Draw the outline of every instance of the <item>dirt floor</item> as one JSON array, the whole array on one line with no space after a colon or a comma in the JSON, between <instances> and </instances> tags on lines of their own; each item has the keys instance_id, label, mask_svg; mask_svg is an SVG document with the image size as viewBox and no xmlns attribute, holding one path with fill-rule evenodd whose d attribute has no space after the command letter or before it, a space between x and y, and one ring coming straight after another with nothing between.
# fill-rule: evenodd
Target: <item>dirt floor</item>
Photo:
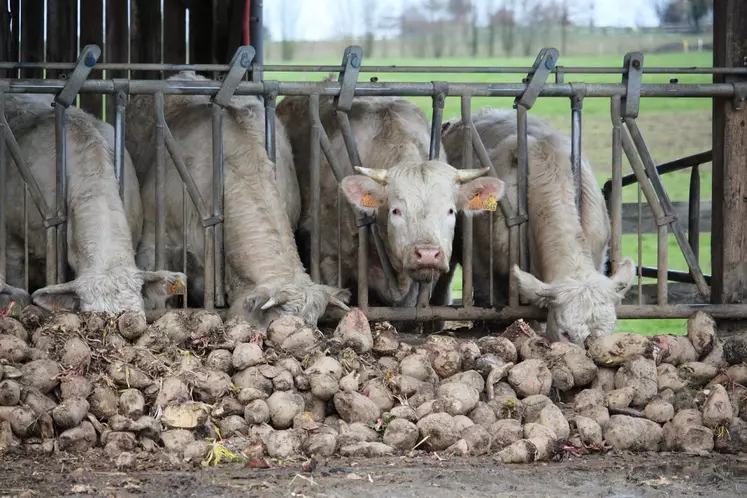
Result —
<instances>
[{"instance_id":1,"label":"dirt floor","mask_svg":"<svg viewBox=\"0 0 747 498\"><path fill-rule=\"evenodd\" d=\"M674 496L747 497L747 456L719 455L700 457L669 453L635 455L627 454L565 458L562 462L525 465L498 465L490 458L443 458L431 455L412 458L396 457L373 459L337 459L319 462L311 472L303 472L301 462L287 463L285 467L259 469L233 464L208 469L181 466L181 470L164 470L174 467L166 461L140 461L131 471L119 471L105 458L53 456L35 459L27 456L6 456L0 471L0 496L16 497L59 496L152 497L176 496L183 497L233 496L290 497L405 497L452 498L490 496L507 496L641 497Z\"/></svg>"}]
</instances>

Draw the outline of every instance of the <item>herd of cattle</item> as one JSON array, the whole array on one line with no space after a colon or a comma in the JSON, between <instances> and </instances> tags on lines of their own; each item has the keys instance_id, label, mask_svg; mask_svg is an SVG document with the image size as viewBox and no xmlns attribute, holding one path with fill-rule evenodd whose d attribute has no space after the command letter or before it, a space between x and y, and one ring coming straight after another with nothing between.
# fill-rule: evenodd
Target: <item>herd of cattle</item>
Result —
<instances>
[{"instance_id":1,"label":"herd of cattle","mask_svg":"<svg viewBox=\"0 0 747 498\"><path fill-rule=\"evenodd\" d=\"M604 201L589 164L583 159L581 203L577 209L569 139L535 117L528 120L529 179L528 206L531 274L509 266L507 225L500 209L483 215L486 201L494 202L505 196L516 204L517 156L516 114L510 110L482 109L472 119L500 178L486 177L487 169L462 169L464 124L458 118L444 123L440 160L428 160L431 124L422 110L404 98L390 97L356 97L348 116L364 168L338 182L322 154L321 175L321 284L313 283L299 255L307 253L312 223L310 208L310 123L307 97L286 97L277 105L275 165L266 155L264 139L264 107L256 97L238 97L223 111L225 284L230 314L242 314L260 326L283 314L293 314L315 324L330 304L347 310L357 278L357 213L374 215L394 272L397 288L390 288L376 257L369 260L368 282L372 299L385 306L415 306L420 285L430 285L432 305L450 305L450 281L462 255L453 249L459 210L474 217L474 289L476 306L489 306L490 271L496 283L495 305L506 301L509 271L515 274L521 295L532 304L548 309L547 333L552 339L582 343L588 336L610 333L616 324L615 308L636 276L633 262L626 257L611 278L604 275L611 226ZM68 261L75 278L63 284L44 286L46 244L43 218L34 208L28 211L28 241L24 235L24 183L16 167L6 169L7 273L0 281L2 292L21 304L32 301L43 308L114 312L151 309L165 304L174 285L184 284L198 307L204 284L204 227L191 201L186 208L186 235L182 235L183 185L170 157L166 154L165 233L166 270L155 270L156 121L153 96L132 96L126 111L125 193L122 201L114 172L114 128L77 108L67 111ZM48 203L55 202L55 119L51 95L10 95L5 106L8 123ZM203 199L212 199L212 113L207 96L166 95L164 111L166 121ZM320 117L338 163L353 171L331 99L320 99ZM23 289L24 249L28 245L30 297ZM169 79L204 80L194 72L182 72ZM348 202L343 203L338 245L338 190ZM493 216L493 268L489 268L491 246L489 216ZM179 272L186 252L189 277Z\"/></svg>"}]
</instances>

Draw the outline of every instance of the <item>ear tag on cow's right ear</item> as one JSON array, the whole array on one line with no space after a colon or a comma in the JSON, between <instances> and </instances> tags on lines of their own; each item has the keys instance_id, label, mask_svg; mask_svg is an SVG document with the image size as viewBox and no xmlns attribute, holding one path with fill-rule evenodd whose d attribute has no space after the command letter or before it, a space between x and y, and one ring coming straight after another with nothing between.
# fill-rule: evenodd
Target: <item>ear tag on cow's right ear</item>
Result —
<instances>
[{"instance_id":1,"label":"ear tag on cow's right ear","mask_svg":"<svg viewBox=\"0 0 747 498\"><path fill-rule=\"evenodd\" d=\"M369 193L368 193L363 196L361 203L364 207L370 208L374 208L377 207L377 202L375 198Z\"/></svg>"},{"instance_id":2,"label":"ear tag on cow's right ear","mask_svg":"<svg viewBox=\"0 0 747 498\"><path fill-rule=\"evenodd\" d=\"M488 211L496 211L497 209L497 199L491 194L490 194L487 200L486 200L482 202L482 206L483 210Z\"/></svg>"},{"instance_id":3,"label":"ear tag on cow's right ear","mask_svg":"<svg viewBox=\"0 0 747 498\"><path fill-rule=\"evenodd\" d=\"M181 280L176 280L176 281L168 285L167 290L168 295L182 295L186 294L186 290L184 285Z\"/></svg>"},{"instance_id":4,"label":"ear tag on cow's right ear","mask_svg":"<svg viewBox=\"0 0 747 498\"><path fill-rule=\"evenodd\" d=\"M483 209L483 203L480 198L479 194L475 194L473 198L469 201L466 207L469 210L478 210Z\"/></svg>"}]
</instances>

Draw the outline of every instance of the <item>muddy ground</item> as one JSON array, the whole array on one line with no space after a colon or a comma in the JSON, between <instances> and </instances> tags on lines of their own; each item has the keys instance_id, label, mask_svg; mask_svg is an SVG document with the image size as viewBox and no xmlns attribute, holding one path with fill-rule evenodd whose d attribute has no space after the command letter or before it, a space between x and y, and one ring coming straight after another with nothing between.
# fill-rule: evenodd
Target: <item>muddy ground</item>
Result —
<instances>
[{"instance_id":1,"label":"muddy ground","mask_svg":"<svg viewBox=\"0 0 747 498\"><path fill-rule=\"evenodd\" d=\"M373 459L336 459L320 462L312 472L302 472L301 462L289 463L284 467L257 469L238 464L222 465L218 468L183 467L179 470L166 470L173 467L164 461L140 461L129 471L119 471L104 457L44 456L36 459L25 456L7 456L0 464L0 496L18 497L59 496L154 497L176 496L183 497L339 497L415 497L442 498L517 496L627 497L672 496L747 497L747 456L719 455L700 457L669 453L636 455L629 454L579 457L569 457L558 463L542 463L527 465L498 465L490 458L440 458L432 454L413 458L397 457Z\"/></svg>"}]
</instances>

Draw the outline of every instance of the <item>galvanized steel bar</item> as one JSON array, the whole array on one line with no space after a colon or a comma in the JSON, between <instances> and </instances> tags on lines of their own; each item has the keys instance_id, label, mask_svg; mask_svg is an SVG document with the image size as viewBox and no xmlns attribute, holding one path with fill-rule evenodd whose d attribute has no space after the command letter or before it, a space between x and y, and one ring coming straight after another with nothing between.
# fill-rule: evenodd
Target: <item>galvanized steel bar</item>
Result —
<instances>
[{"instance_id":1,"label":"galvanized steel bar","mask_svg":"<svg viewBox=\"0 0 747 498\"><path fill-rule=\"evenodd\" d=\"M441 142L441 132L445 99L448 94L448 83L444 82L432 82L435 94L432 98L432 117L430 141L429 152L429 160L439 159Z\"/></svg>"},{"instance_id":2,"label":"galvanized steel bar","mask_svg":"<svg viewBox=\"0 0 747 498\"><path fill-rule=\"evenodd\" d=\"M315 123L320 132L320 142L321 148L334 175L337 182L339 183L348 173L352 173L352 171L346 172L344 167L338 162L336 154L335 154L330 141L318 116Z\"/></svg>"},{"instance_id":3,"label":"galvanized steel bar","mask_svg":"<svg viewBox=\"0 0 747 498\"><path fill-rule=\"evenodd\" d=\"M165 221L166 213L165 201L166 173L165 128L166 124L163 119L164 105L164 97L163 93L156 93L154 97L155 119L155 143L156 153L155 176L155 270L165 270L166 232L166 225Z\"/></svg>"},{"instance_id":4,"label":"galvanized steel bar","mask_svg":"<svg viewBox=\"0 0 747 498\"><path fill-rule=\"evenodd\" d=\"M624 119L624 123L626 124L636 148L642 159L646 170L646 173L649 178L666 214L672 218L669 223L685 259L689 267L699 291L701 294L706 295L709 291L709 287L704 278L698 262L689 245L685 236L674 215L674 209L669 197L664 188L654 162L649 152L635 119Z\"/></svg>"},{"instance_id":5,"label":"galvanized steel bar","mask_svg":"<svg viewBox=\"0 0 747 498\"><path fill-rule=\"evenodd\" d=\"M582 171L582 118L583 96L578 94L571 97L571 119L572 147L571 158L572 168L575 184L575 200L579 218L581 218Z\"/></svg>"},{"instance_id":6,"label":"galvanized steel bar","mask_svg":"<svg viewBox=\"0 0 747 498\"><path fill-rule=\"evenodd\" d=\"M660 175L695 167L712 161L712 150L695 154L657 165L657 170ZM622 177L622 187L631 185L637 182L637 177L633 174L629 174ZM608 192L611 187L611 179L604 184L603 191Z\"/></svg>"},{"instance_id":7,"label":"galvanized steel bar","mask_svg":"<svg viewBox=\"0 0 747 498\"><path fill-rule=\"evenodd\" d=\"M430 300L431 295L430 294L431 286L431 282L418 282L418 286L417 307L424 308L428 307ZM432 284L435 285L435 282Z\"/></svg>"},{"instance_id":8,"label":"galvanized steel bar","mask_svg":"<svg viewBox=\"0 0 747 498\"><path fill-rule=\"evenodd\" d=\"M528 163L527 110L523 105L516 106L517 120L517 145L518 151L517 174L517 214L519 218L528 217L528 185L529 167ZM527 222L523 222L519 224L518 249L518 261L511 259L511 265L518 264L522 270L529 272L529 263L528 230Z\"/></svg>"},{"instance_id":9,"label":"galvanized steel bar","mask_svg":"<svg viewBox=\"0 0 747 498\"><path fill-rule=\"evenodd\" d=\"M612 267L612 272L615 273L622 258L622 147L621 128L622 124L621 117L621 101L619 97L612 97L611 102L612 138L612 170L611 189L609 203L611 214L610 218L611 226L611 239L610 248Z\"/></svg>"},{"instance_id":10,"label":"galvanized steel bar","mask_svg":"<svg viewBox=\"0 0 747 498\"><path fill-rule=\"evenodd\" d=\"M667 225L659 225L657 232L657 269L659 269L657 276L657 305L666 305L668 301L668 281L667 277L668 261L668 234Z\"/></svg>"},{"instance_id":11,"label":"galvanized steel bar","mask_svg":"<svg viewBox=\"0 0 747 498\"><path fill-rule=\"evenodd\" d=\"M321 255L321 155L319 116L319 95L313 95L309 97L310 145L309 161L310 169L310 203L309 207L311 216L310 276L315 283L321 283L321 271L320 267Z\"/></svg>"},{"instance_id":12,"label":"galvanized steel bar","mask_svg":"<svg viewBox=\"0 0 747 498\"><path fill-rule=\"evenodd\" d=\"M462 290L462 300L464 308L471 308L474 306L473 285L473 218L467 214L461 213L462 229L462 277L463 281ZM461 115L462 123L468 124L464 129L464 133L462 149L463 168L468 169L472 167L473 152L472 139L473 132L471 108L471 98L469 95L461 96ZM487 214L492 216L492 212Z\"/></svg>"},{"instance_id":13,"label":"galvanized steel bar","mask_svg":"<svg viewBox=\"0 0 747 498\"><path fill-rule=\"evenodd\" d=\"M27 292L29 289L29 224L28 201L29 193L28 186L24 184L23 193L23 218L24 234L24 288Z\"/></svg>"},{"instance_id":14,"label":"galvanized steel bar","mask_svg":"<svg viewBox=\"0 0 747 498\"><path fill-rule=\"evenodd\" d=\"M265 146L269 159L273 164L275 179L277 176L277 169L275 165L276 161L276 140L275 119L276 113L277 89L277 82L271 81L265 81L266 91L264 97L265 119Z\"/></svg>"},{"instance_id":15,"label":"galvanized steel bar","mask_svg":"<svg viewBox=\"0 0 747 498\"><path fill-rule=\"evenodd\" d=\"M214 242L215 234L215 225L205 227L204 232L204 308L212 311L215 307L215 261L216 263Z\"/></svg>"},{"instance_id":16,"label":"galvanized steel bar","mask_svg":"<svg viewBox=\"0 0 747 498\"><path fill-rule=\"evenodd\" d=\"M224 283L225 275L224 232L223 216L224 200L224 160L223 137L223 111L221 105L212 105L212 142L213 164L212 191L212 217L220 221L214 226L214 240L213 238L215 260L214 271L215 292L214 293L216 306L221 307L225 305L225 287Z\"/></svg>"},{"instance_id":17,"label":"galvanized steel bar","mask_svg":"<svg viewBox=\"0 0 747 498\"><path fill-rule=\"evenodd\" d=\"M357 270L358 280L358 307L365 312L369 310L368 283L368 238L369 232L366 225L358 226L358 266Z\"/></svg>"},{"instance_id":18,"label":"galvanized steel bar","mask_svg":"<svg viewBox=\"0 0 747 498\"><path fill-rule=\"evenodd\" d=\"M7 172L6 149L6 144L4 139L0 138L0 276L7 278L7 259L6 255L7 245L6 221L7 211ZM5 115L5 108L6 94L0 90L0 115Z\"/></svg>"},{"instance_id":19,"label":"galvanized steel bar","mask_svg":"<svg viewBox=\"0 0 747 498\"><path fill-rule=\"evenodd\" d=\"M125 93L120 91L116 94L115 121L114 119L115 129L115 174L118 185L119 194L124 205L125 202L124 192L125 188L125 178L124 174L125 160L125 114L127 99Z\"/></svg>"},{"instance_id":20,"label":"galvanized steel bar","mask_svg":"<svg viewBox=\"0 0 747 498\"><path fill-rule=\"evenodd\" d=\"M66 121L66 108L58 103L55 108L56 176L55 202L56 206L56 276L56 283L64 283L67 264L67 199L68 193L67 160Z\"/></svg>"},{"instance_id":21,"label":"galvanized steel bar","mask_svg":"<svg viewBox=\"0 0 747 498\"><path fill-rule=\"evenodd\" d=\"M688 242L697 261L699 261L699 239L700 233L701 181L698 164L692 168L690 177L689 194L688 221Z\"/></svg>"},{"instance_id":22,"label":"galvanized steel bar","mask_svg":"<svg viewBox=\"0 0 747 498\"><path fill-rule=\"evenodd\" d=\"M182 266L182 270L187 276L188 262L188 249L189 245L188 226L188 208L186 187L182 184L182 255L183 261ZM188 308L188 299L189 291L188 285L182 298L182 308Z\"/></svg>"}]
</instances>

